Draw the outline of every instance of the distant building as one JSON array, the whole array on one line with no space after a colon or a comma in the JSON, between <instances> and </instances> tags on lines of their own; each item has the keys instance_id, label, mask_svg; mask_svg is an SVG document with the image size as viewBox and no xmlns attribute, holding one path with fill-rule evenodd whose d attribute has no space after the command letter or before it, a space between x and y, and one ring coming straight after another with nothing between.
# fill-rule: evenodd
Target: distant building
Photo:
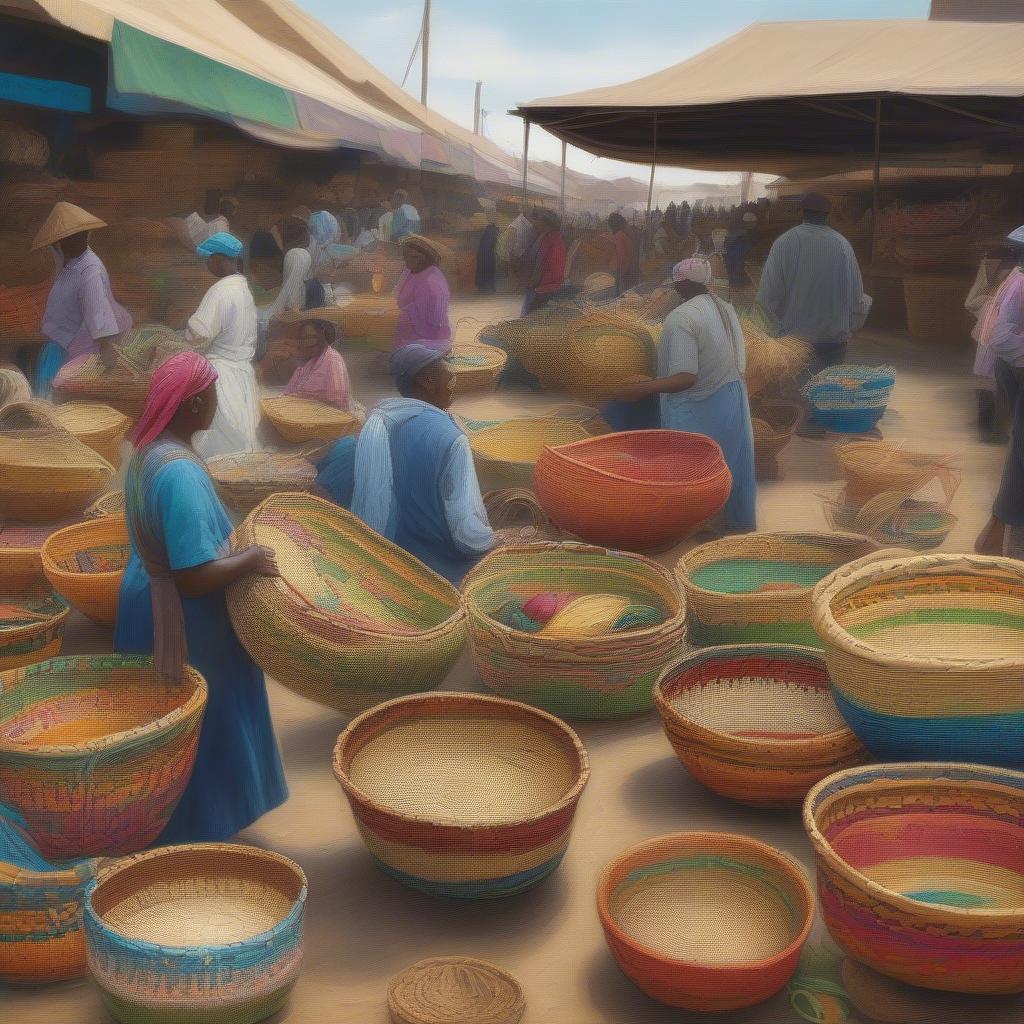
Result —
<instances>
[{"instance_id":1,"label":"distant building","mask_svg":"<svg viewBox=\"0 0 1024 1024\"><path fill-rule=\"evenodd\" d=\"M931 5L930 20L937 20L1024 22L1024 0L932 0Z\"/></svg>"}]
</instances>

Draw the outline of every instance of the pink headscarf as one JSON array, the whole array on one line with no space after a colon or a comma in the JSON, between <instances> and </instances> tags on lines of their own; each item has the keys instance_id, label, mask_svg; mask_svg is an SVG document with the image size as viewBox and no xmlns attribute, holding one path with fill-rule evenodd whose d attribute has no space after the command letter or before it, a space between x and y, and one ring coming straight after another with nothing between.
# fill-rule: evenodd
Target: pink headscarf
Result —
<instances>
[{"instance_id":1,"label":"pink headscarf","mask_svg":"<svg viewBox=\"0 0 1024 1024\"><path fill-rule=\"evenodd\" d=\"M153 371L144 409L131 435L132 444L139 450L154 440L164 431L182 404L189 399L199 394L217 380L218 375L212 364L197 352L188 351L176 354Z\"/></svg>"}]
</instances>

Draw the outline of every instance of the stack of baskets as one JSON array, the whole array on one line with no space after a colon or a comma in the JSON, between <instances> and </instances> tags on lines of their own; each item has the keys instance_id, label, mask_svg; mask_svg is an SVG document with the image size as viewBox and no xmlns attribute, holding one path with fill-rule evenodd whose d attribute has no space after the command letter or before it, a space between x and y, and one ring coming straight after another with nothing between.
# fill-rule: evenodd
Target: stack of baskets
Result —
<instances>
[{"instance_id":1,"label":"stack of baskets","mask_svg":"<svg viewBox=\"0 0 1024 1024\"><path fill-rule=\"evenodd\" d=\"M80 441L98 453L116 468L121 463L121 447L131 423L124 414L109 406L96 403L80 402L68 402L55 407L54 412L57 422Z\"/></svg>"},{"instance_id":2,"label":"stack of baskets","mask_svg":"<svg viewBox=\"0 0 1024 1024\"><path fill-rule=\"evenodd\" d=\"M810 404L815 422L831 430L842 433L865 433L873 430L885 412L895 381L895 369L890 366L873 367L850 365L840 365L823 369L804 386L804 393Z\"/></svg>"},{"instance_id":3,"label":"stack of baskets","mask_svg":"<svg viewBox=\"0 0 1024 1024\"><path fill-rule=\"evenodd\" d=\"M312 463L301 455L269 452L243 452L210 459L208 468L216 489L223 501L237 512L247 514L269 496L279 492L309 492L315 484L316 470Z\"/></svg>"},{"instance_id":4,"label":"stack of baskets","mask_svg":"<svg viewBox=\"0 0 1024 1024\"><path fill-rule=\"evenodd\" d=\"M286 442L293 444L303 444L313 442L327 443L358 432L363 424L359 417L322 402L290 395L265 398L261 401L261 412Z\"/></svg>"},{"instance_id":5,"label":"stack of baskets","mask_svg":"<svg viewBox=\"0 0 1024 1024\"><path fill-rule=\"evenodd\" d=\"M801 407L794 403L780 400L774 401L766 400L760 402L753 411L752 422L754 440L756 477L758 481L778 479L780 474L778 457L789 443L803 414Z\"/></svg>"},{"instance_id":6,"label":"stack of baskets","mask_svg":"<svg viewBox=\"0 0 1024 1024\"><path fill-rule=\"evenodd\" d=\"M58 654L62 644L65 621L70 611L69 605L49 586L41 575L5 575L0 583L0 672L18 668Z\"/></svg>"}]
</instances>

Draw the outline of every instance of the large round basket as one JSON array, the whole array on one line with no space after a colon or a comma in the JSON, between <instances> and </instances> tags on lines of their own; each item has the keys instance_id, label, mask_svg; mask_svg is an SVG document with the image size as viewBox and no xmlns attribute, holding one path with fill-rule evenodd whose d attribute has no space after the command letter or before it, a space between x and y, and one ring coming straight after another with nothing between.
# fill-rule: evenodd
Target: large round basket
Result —
<instances>
[{"instance_id":1,"label":"large round basket","mask_svg":"<svg viewBox=\"0 0 1024 1024\"><path fill-rule=\"evenodd\" d=\"M720 539L694 548L677 562L676 573L686 597L690 642L697 646L754 642L778 642L820 647L821 643L810 621L813 587L837 567L880 550L877 543L862 535L837 533L756 533Z\"/></svg>"},{"instance_id":2,"label":"large round basket","mask_svg":"<svg viewBox=\"0 0 1024 1024\"><path fill-rule=\"evenodd\" d=\"M446 362L453 376L453 396L458 397L470 393L493 390L507 362L508 355L500 349L489 345L468 343L455 346L446 358Z\"/></svg>"},{"instance_id":3,"label":"large round basket","mask_svg":"<svg viewBox=\"0 0 1024 1024\"><path fill-rule=\"evenodd\" d=\"M804 826L815 849L821 913L834 940L851 956L887 976L924 988L971 993L1015 993L1024 989L1024 773L948 762L855 767L826 778L809 793L804 809Z\"/></svg>"},{"instance_id":4,"label":"large round basket","mask_svg":"<svg viewBox=\"0 0 1024 1024\"><path fill-rule=\"evenodd\" d=\"M656 350L652 333L648 327L631 315L603 308L587 314L570 328L563 356L564 387L573 394L603 396L610 389L641 377L648 377L653 373L656 361Z\"/></svg>"},{"instance_id":5,"label":"large round basket","mask_svg":"<svg viewBox=\"0 0 1024 1024\"><path fill-rule=\"evenodd\" d=\"M847 723L874 754L884 760L952 759L1014 767L1024 766L1024 606L1024 563L1011 559L949 554L927 554L841 569L818 584L813 597L813 622L823 642L835 699Z\"/></svg>"},{"instance_id":6,"label":"large round basket","mask_svg":"<svg viewBox=\"0 0 1024 1024\"><path fill-rule=\"evenodd\" d=\"M79 400L105 404L121 412L132 422L139 417L144 407L149 386L149 374L122 366L109 369L104 367L98 356L92 355L70 361L59 371L53 382L54 397L56 401Z\"/></svg>"},{"instance_id":7,"label":"large round basket","mask_svg":"<svg viewBox=\"0 0 1024 1024\"><path fill-rule=\"evenodd\" d=\"M801 867L789 856L753 839L725 833L680 833L646 841L626 851L606 868L597 886L598 911L609 947L622 970L647 994L663 1003L701 1012L722 1012L747 1007L764 1001L783 988L795 970L815 916L814 895Z\"/></svg>"},{"instance_id":8,"label":"large round basket","mask_svg":"<svg viewBox=\"0 0 1024 1024\"><path fill-rule=\"evenodd\" d=\"M766 807L799 807L811 786L836 770L865 762L867 753L842 719L829 692L829 681L822 654L807 647L762 644L707 648L693 653L665 669L654 691L655 700L668 738L681 762L697 780L716 793L743 804Z\"/></svg>"},{"instance_id":9,"label":"large round basket","mask_svg":"<svg viewBox=\"0 0 1024 1024\"><path fill-rule=\"evenodd\" d=\"M793 402L780 401L761 401L754 410L752 422L754 440L756 477L758 481L779 479L778 457L789 443L803 414L802 408Z\"/></svg>"},{"instance_id":10,"label":"large round basket","mask_svg":"<svg viewBox=\"0 0 1024 1024\"><path fill-rule=\"evenodd\" d=\"M59 657L0 675L0 801L13 807L24 819L30 836L44 856L61 859L131 853L151 845L163 830L191 774L207 692L205 680L190 667L179 684L163 681L146 656L116 655Z\"/></svg>"},{"instance_id":11,"label":"large round basket","mask_svg":"<svg viewBox=\"0 0 1024 1024\"><path fill-rule=\"evenodd\" d=\"M345 713L354 713L396 696L434 688L446 677L465 643L465 625L457 590L411 555L369 529L360 519L330 502L306 494L276 494L259 505L235 531L235 547L264 544L276 551L281 577L249 576L231 586L227 595L229 611L238 636L255 661L276 680L300 694Z\"/></svg>"},{"instance_id":12,"label":"large round basket","mask_svg":"<svg viewBox=\"0 0 1024 1024\"><path fill-rule=\"evenodd\" d=\"M538 543L500 548L487 556L466 577L462 590L472 651L483 684L501 695L534 704L560 715L584 718L612 718L648 710L652 705L652 688L661 670L683 641L686 614L670 572L639 555L583 545ZM662 620L656 625L595 635L553 636L510 628L495 616L510 599L521 603L555 588L577 595L609 594L658 611Z\"/></svg>"},{"instance_id":13,"label":"large round basket","mask_svg":"<svg viewBox=\"0 0 1024 1024\"><path fill-rule=\"evenodd\" d=\"M89 968L110 1014L123 1024L187 1021L191 1024L254 1024L280 1011L300 974L307 884L300 866L278 854L242 845L196 844L161 848L121 861L100 874L87 895L85 922Z\"/></svg>"},{"instance_id":14,"label":"large round basket","mask_svg":"<svg viewBox=\"0 0 1024 1024\"><path fill-rule=\"evenodd\" d=\"M543 450L534 471L534 488L545 511L558 526L590 542L630 550L654 549L683 539L694 527L715 515L724 505L731 489L731 475L718 445L706 436L671 430L650 430L609 434Z\"/></svg>"},{"instance_id":15,"label":"large round basket","mask_svg":"<svg viewBox=\"0 0 1024 1024\"><path fill-rule=\"evenodd\" d=\"M80 441L95 451L115 467L120 465L122 444L131 423L124 414L109 406L95 403L79 402L69 402L55 407L54 412L58 423Z\"/></svg>"},{"instance_id":16,"label":"large round basket","mask_svg":"<svg viewBox=\"0 0 1024 1024\"><path fill-rule=\"evenodd\" d=\"M14 669L56 656L61 649L66 619L70 612L70 605L53 590L42 575L18 574L0 578L0 672Z\"/></svg>"},{"instance_id":17,"label":"large round basket","mask_svg":"<svg viewBox=\"0 0 1024 1024\"><path fill-rule=\"evenodd\" d=\"M523 704L474 694L438 693L401 698L382 705L355 719L338 739L332 764L372 858L383 871L412 888L434 895L470 899L508 896L537 884L557 868L567 850L577 805L590 773L588 757L577 735L559 719Z\"/></svg>"},{"instance_id":18,"label":"large round basket","mask_svg":"<svg viewBox=\"0 0 1024 1024\"><path fill-rule=\"evenodd\" d=\"M308 459L294 454L267 452L242 452L209 459L208 468L217 492L225 503L237 512L247 514L270 495L281 492L308 492L313 488L316 478L316 469Z\"/></svg>"},{"instance_id":19,"label":"large round basket","mask_svg":"<svg viewBox=\"0 0 1024 1024\"><path fill-rule=\"evenodd\" d=\"M340 308L339 323L346 338L364 338L371 347L386 351L390 349L399 318L399 310L395 300L391 295L383 296L364 294L358 294L353 296L350 302Z\"/></svg>"},{"instance_id":20,"label":"large round basket","mask_svg":"<svg viewBox=\"0 0 1024 1024\"><path fill-rule=\"evenodd\" d=\"M532 485L535 464L547 446L566 444L585 439L591 435L582 425L572 421L555 417L519 417L492 424L469 432L470 445L479 474L491 481L497 481L509 486L528 486Z\"/></svg>"},{"instance_id":21,"label":"large round basket","mask_svg":"<svg viewBox=\"0 0 1024 1024\"><path fill-rule=\"evenodd\" d=\"M362 425L357 416L318 401L283 395L276 397L264 398L261 402L262 413L286 442L297 444L312 442L330 442L359 431Z\"/></svg>"},{"instance_id":22,"label":"large round basket","mask_svg":"<svg viewBox=\"0 0 1024 1024\"><path fill-rule=\"evenodd\" d=\"M815 422L833 431L843 433L863 433L874 429L884 413L895 382L895 370L889 366L873 367L849 365L841 365L823 369L804 386L804 393L810 404Z\"/></svg>"},{"instance_id":23,"label":"large round basket","mask_svg":"<svg viewBox=\"0 0 1024 1024\"><path fill-rule=\"evenodd\" d=\"M392 1024L519 1024L526 1009L520 984L510 974L485 961L462 957L442 957L420 961L398 975L391 983L388 994L388 1006Z\"/></svg>"},{"instance_id":24,"label":"large round basket","mask_svg":"<svg viewBox=\"0 0 1024 1024\"><path fill-rule=\"evenodd\" d=\"M959 480L948 459L942 456L908 451L897 445L883 441L861 440L838 445L833 450L841 471L847 482L846 495L850 504L861 505L884 492L902 492L907 496L911 496L936 477L942 482L948 503L954 496Z\"/></svg>"},{"instance_id":25,"label":"large round basket","mask_svg":"<svg viewBox=\"0 0 1024 1024\"><path fill-rule=\"evenodd\" d=\"M108 515L64 528L51 535L42 546L41 555L44 573L56 591L81 613L100 625L113 627L116 622L121 581L131 553L126 521L123 516Z\"/></svg>"}]
</instances>

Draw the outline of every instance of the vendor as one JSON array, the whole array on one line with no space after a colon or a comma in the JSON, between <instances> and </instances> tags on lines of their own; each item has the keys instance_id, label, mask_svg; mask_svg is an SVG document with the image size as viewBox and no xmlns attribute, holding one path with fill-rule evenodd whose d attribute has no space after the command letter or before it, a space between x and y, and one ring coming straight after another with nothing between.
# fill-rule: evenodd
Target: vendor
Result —
<instances>
[{"instance_id":1,"label":"vendor","mask_svg":"<svg viewBox=\"0 0 1024 1024\"><path fill-rule=\"evenodd\" d=\"M527 291L522 309L523 316L543 308L564 287L567 262L567 253L559 216L552 211L540 209L533 215L539 232L532 246L530 258L532 262Z\"/></svg>"},{"instance_id":2,"label":"vendor","mask_svg":"<svg viewBox=\"0 0 1024 1024\"><path fill-rule=\"evenodd\" d=\"M42 332L48 340L40 355L34 381L34 393L41 398L50 398L54 378L68 359L99 352L106 366L115 366L117 359L116 344L121 335L132 326L132 317L113 297L109 276L105 266L89 245L90 231L106 227L106 223L71 203L58 202L33 241L33 251L48 246L53 246L60 269L50 290L43 317Z\"/></svg>"},{"instance_id":3,"label":"vendor","mask_svg":"<svg viewBox=\"0 0 1024 1024\"><path fill-rule=\"evenodd\" d=\"M393 216L391 226L390 240L401 243L405 241L409 236L419 234L422 229L422 220L419 212L413 205L408 202L408 193L404 190L400 189L395 191L392 201Z\"/></svg>"},{"instance_id":4,"label":"vendor","mask_svg":"<svg viewBox=\"0 0 1024 1024\"><path fill-rule=\"evenodd\" d=\"M297 367L285 388L284 393L325 403L345 412L352 412L354 405L349 375L344 359L334 346L337 340L337 330L331 322L318 319L306 319L300 322L298 333L298 347L301 364Z\"/></svg>"},{"instance_id":5,"label":"vendor","mask_svg":"<svg viewBox=\"0 0 1024 1024\"><path fill-rule=\"evenodd\" d=\"M393 337L393 348L397 350L411 344L420 344L446 353L451 346L452 333L449 317L450 290L446 277L440 267L441 250L426 237L414 234L404 238L403 255L406 267L402 272L395 288L395 296L400 313Z\"/></svg>"},{"instance_id":6,"label":"vendor","mask_svg":"<svg viewBox=\"0 0 1024 1024\"><path fill-rule=\"evenodd\" d=\"M625 220L620 213L616 212L608 217L609 237L611 244L611 256L610 269L616 281L616 295L621 295L636 284L634 273L634 244Z\"/></svg>"}]
</instances>

